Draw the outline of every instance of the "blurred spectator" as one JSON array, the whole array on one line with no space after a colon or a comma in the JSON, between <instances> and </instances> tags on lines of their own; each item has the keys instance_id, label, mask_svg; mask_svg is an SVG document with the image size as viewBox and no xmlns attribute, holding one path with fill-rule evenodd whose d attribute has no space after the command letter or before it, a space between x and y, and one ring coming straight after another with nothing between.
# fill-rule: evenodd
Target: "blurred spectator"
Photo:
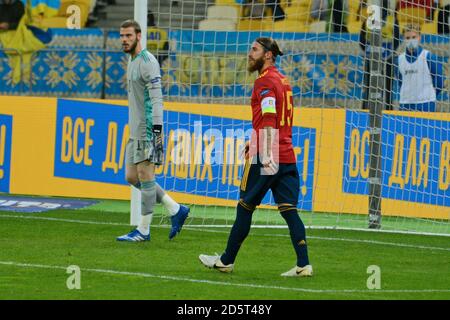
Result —
<instances>
[{"instance_id":1,"label":"blurred spectator","mask_svg":"<svg viewBox=\"0 0 450 320\"><path fill-rule=\"evenodd\" d=\"M398 57L398 68L396 73L399 80L400 94L400 110L406 111L410 110L436 112L436 98L443 89L445 77L443 71L443 59L433 54L420 46L420 26L415 24L409 24L404 28L403 36L406 47L406 51Z\"/></svg>"},{"instance_id":2,"label":"blurred spectator","mask_svg":"<svg viewBox=\"0 0 450 320\"><path fill-rule=\"evenodd\" d=\"M346 25L345 12L348 12L348 5L347 1L343 0L334 0L332 4L331 15L331 25L330 32L335 32L339 33L348 32L347 26Z\"/></svg>"},{"instance_id":3,"label":"blurred spectator","mask_svg":"<svg viewBox=\"0 0 450 320\"><path fill-rule=\"evenodd\" d=\"M450 0L441 0L440 5L438 16L438 34L450 34Z\"/></svg>"},{"instance_id":4,"label":"blurred spectator","mask_svg":"<svg viewBox=\"0 0 450 320\"><path fill-rule=\"evenodd\" d=\"M147 48L157 59L161 67L163 62L168 56L168 51L169 47L168 36L166 31L157 27L155 21L154 16L151 10L148 10L147 19Z\"/></svg>"},{"instance_id":5,"label":"blurred spectator","mask_svg":"<svg viewBox=\"0 0 450 320\"><path fill-rule=\"evenodd\" d=\"M263 1L261 0L245 0L242 2L243 10L243 17L253 18L256 19L260 19L264 18L265 5Z\"/></svg>"},{"instance_id":6,"label":"blurred spectator","mask_svg":"<svg viewBox=\"0 0 450 320\"><path fill-rule=\"evenodd\" d=\"M383 92L385 107L386 110L393 110L392 97L392 86L394 75L394 61L395 53L400 43L400 30L396 12L391 12L388 8L388 4L389 0L383 0L382 19L383 23L382 28L382 58L385 63L385 87ZM364 66L363 89L363 100L362 109L369 109L369 103L368 98L370 83L370 53L372 47L370 41L370 30L367 29L367 20L365 20L362 25L359 42L361 48L364 53Z\"/></svg>"},{"instance_id":7,"label":"blurred spectator","mask_svg":"<svg viewBox=\"0 0 450 320\"><path fill-rule=\"evenodd\" d=\"M107 17L106 9L108 5L108 3L104 1L98 0L91 0L87 23L86 24L87 27L96 27L96 23L101 19L106 19Z\"/></svg>"},{"instance_id":8,"label":"blurred spectator","mask_svg":"<svg viewBox=\"0 0 450 320\"><path fill-rule=\"evenodd\" d=\"M98 12L99 7L104 7L106 4L103 2L101 2L97 3L97 0L91 0L91 3L89 8L89 12L88 21L95 20L95 21L97 20Z\"/></svg>"},{"instance_id":9,"label":"blurred spectator","mask_svg":"<svg viewBox=\"0 0 450 320\"><path fill-rule=\"evenodd\" d=\"M24 14L24 4L19 0L0 0L0 30L16 30L21 19Z\"/></svg>"},{"instance_id":10,"label":"blurred spectator","mask_svg":"<svg viewBox=\"0 0 450 320\"><path fill-rule=\"evenodd\" d=\"M313 0L312 2L310 15L312 19L316 20L325 21L329 21L330 10L329 5L329 0Z\"/></svg>"},{"instance_id":11,"label":"blurred spectator","mask_svg":"<svg viewBox=\"0 0 450 320\"><path fill-rule=\"evenodd\" d=\"M399 0L398 3L398 9L400 9L412 7L417 7L425 9L427 14L427 18L430 20L434 19L433 18L433 17L434 0Z\"/></svg>"},{"instance_id":12,"label":"blurred spectator","mask_svg":"<svg viewBox=\"0 0 450 320\"><path fill-rule=\"evenodd\" d=\"M280 4L280 0L266 0L265 3L267 8L268 8L272 9L273 19L275 21L277 21L285 19L285 13Z\"/></svg>"}]
</instances>

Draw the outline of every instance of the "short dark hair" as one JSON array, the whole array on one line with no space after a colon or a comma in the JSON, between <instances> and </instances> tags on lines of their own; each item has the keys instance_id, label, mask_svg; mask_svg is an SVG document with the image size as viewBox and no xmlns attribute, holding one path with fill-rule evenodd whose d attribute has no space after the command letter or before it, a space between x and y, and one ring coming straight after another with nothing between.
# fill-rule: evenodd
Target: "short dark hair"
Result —
<instances>
[{"instance_id":1,"label":"short dark hair","mask_svg":"<svg viewBox=\"0 0 450 320\"><path fill-rule=\"evenodd\" d=\"M273 38L269 37L260 37L255 40L255 41L261 45L267 53L267 51L268 51L272 52L274 59L275 60L277 56L283 56L283 52L280 49L277 43Z\"/></svg>"},{"instance_id":2,"label":"short dark hair","mask_svg":"<svg viewBox=\"0 0 450 320\"><path fill-rule=\"evenodd\" d=\"M141 28L138 22L134 20L130 19L125 21L120 25L120 28L126 28L133 27L135 31L136 34L141 33Z\"/></svg>"}]
</instances>

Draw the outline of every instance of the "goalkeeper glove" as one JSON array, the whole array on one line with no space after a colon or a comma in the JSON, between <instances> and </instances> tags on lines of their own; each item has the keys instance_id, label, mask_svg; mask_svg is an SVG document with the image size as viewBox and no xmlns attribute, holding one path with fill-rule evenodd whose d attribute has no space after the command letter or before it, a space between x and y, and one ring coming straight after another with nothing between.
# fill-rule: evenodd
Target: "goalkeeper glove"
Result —
<instances>
[{"instance_id":1,"label":"goalkeeper glove","mask_svg":"<svg viewBox=\"0 0 450 320\"><path fill-rule=\"evenodd\" d=\"M152 136L153 143L152 162L156 165L161 165L163 162L164 149L163 145L162 132L162 125L153 125L152 130L153 135Z\"/></svg>"}]
</instances>

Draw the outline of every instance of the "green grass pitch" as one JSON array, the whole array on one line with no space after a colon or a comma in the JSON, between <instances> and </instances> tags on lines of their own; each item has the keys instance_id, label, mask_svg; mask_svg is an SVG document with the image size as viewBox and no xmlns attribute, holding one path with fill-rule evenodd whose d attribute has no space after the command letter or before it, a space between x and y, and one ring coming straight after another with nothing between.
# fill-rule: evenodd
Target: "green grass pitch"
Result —
<instances>
[{"instance_id":1,"label":"green grass pitch","mask_svg":"<svg viewBox=\"0 0 450 320\"><path fill-rule=\"evenodd\" d=\"M312 278L284 278L279 275L295 265L295 257L287 229L270 229L254 228L240 250L233 274L224 274L203 267L198 260L199 253L220 253L225 249L229 228L200 228L193 225L207 222L199 217L210 208L193 207L188 223L174 240L168 241L168 230L167 221L158 205L151 231L152 240L147 243L119 243L114 238L131 230L129 223L128 202L110 202L79 210L60 210L31 214L0 212L0 299L175 299L179 300L238 299L291 299L295 300L312 299L450 299L450 242L448 237L338 230L307 229L310 259L315 271ZM71 275L66 268L74 264L81 269L80 289L68 289L67 281ZM373 273L368 273L368 266L377 265L380 271L380 289L369 289L366 284ZM264 223L271 219L279 219L275 213L255 212L255 221ZM216 217L230 213L216 207L211 210ZM302 214L305 224L309 225L309 214ZM359 226L360 221L356 218L353 223Z\"/></svg>"}]
</instances>

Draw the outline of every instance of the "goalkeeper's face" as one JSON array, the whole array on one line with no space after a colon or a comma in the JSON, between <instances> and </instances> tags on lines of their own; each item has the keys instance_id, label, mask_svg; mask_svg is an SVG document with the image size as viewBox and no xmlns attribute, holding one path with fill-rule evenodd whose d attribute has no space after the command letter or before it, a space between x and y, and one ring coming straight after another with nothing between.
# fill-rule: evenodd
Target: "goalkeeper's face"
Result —
<instances>
[{"instance_id":1,"label":"goalkeeper's face","mask_svg":"<svg viewBox=\"0 0 450 320\"><path fill-rule=\"evenodd\" d=\"M133 30L135 29L131 27L129 28L121 28L120 33L120 37L122 45L122 48L125 53L133 54L137 46L137 45L140 40L140 34L138 34Z\"/></svg>"},{"instance_id":2,"label":"goalkeeper's face","mask_svg":"<svg viewBox=\"0 0 450 320\"><path fill-rule=\"evenodd\" d=\"M263 67L265 63L266 58L265 57L265 52L261 45L259 43L255 42L252 45L252 46L248 55L248 63L247 68L248 72L252 73L256 71L260 71Z\"/></svg>"}]
</instances>

